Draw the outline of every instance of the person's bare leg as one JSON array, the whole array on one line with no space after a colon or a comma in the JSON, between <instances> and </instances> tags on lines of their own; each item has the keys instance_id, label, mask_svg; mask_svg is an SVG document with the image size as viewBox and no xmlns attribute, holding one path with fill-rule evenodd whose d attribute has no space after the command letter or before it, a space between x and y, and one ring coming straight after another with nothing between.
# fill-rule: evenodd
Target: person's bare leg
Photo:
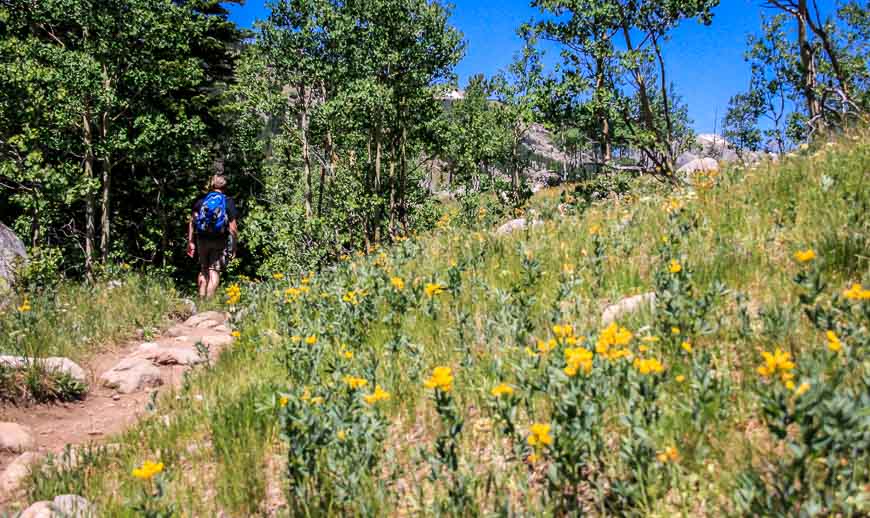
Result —
<instances>
[{"instance_id":1,"label":"person's bare leg","mask_svg":"<svg viewBox=\"0 0 870 518\"><path fill-rule=\"evenodd\" d=\"M217 291L218 286L220 278L220 274L218 270L210 269L208 273L209 275L208 281L207 296L210 298L214 296Z\"/></svg>"},{"instance_id":2,"label":"person's bare leg","mask_svg":"<svg viewBox=\"0 0 870 518\"><path fill-rule=\"evenodd\" d=\"M207 289L208 281L207 274L201 271L200 271L197 278L197 284L199 293L199 297L202 298L206 297L207 293Z\"/></svg>"}]
</instances>

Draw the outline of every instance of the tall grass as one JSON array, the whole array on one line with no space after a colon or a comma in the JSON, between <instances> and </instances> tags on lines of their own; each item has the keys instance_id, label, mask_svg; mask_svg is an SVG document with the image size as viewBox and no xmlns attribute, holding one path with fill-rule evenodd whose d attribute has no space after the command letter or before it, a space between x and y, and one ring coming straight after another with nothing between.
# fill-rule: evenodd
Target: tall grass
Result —
<instances>
[{"instance_id":1,"label":"tall grass","mask_svg":"<svg viewBox=\"0 0 870 518\"><path fill-rule=\"evenodd\" d=\"M289 496L312 495L309 504L289 514L492 514L551 514L572 504L600 514L671 515L738 514L735 493L748 472L765 465L767 479L776 479L775 462L789 452L763 424L769 415L761 402L773 385L758 378L759 352L781 347L800 361L825 351L822 336L806 316L794 278L807 272L793 257L795 251L813 247L820 257L815 266L834 293L853 283L870 284L865 244L870 238L866 208L870 200L870 138L861 134L781 162L733 169L694 188L674 190L640 178L628 196L605 200L574 216L558 217L559 189L542 192L529 205L547 218L542 225L499 238L487 228L446 228L348 262L308 280L292 279L242 285L242 337L214 368L194 375L181 393L163 398L154 417L121 438L122 447L99 462L107 468L85 480L53 474L42 485L59 491L65 479L111 515L125 515L128 503L141 489L127 472L146 457L158 457L170 466L167 498L189 515L259 513L265 485L264 456L279 435L301 438L293 421L311 423L315 450L307 452L298 443L287 446L320 461L303 484L285 488ZM570 397L551 389L561 370L557 359L538 364L537 341L553 337L553 324L569 323L594 346L604 305L628 295L662 289L671 257L681 263L692 290L675 294L681 318L696 311L702 294L713 293L716 301L694 328L678 330L687 337L673 338L662 313L641 312L619 320L637 336L659 335L653 353L666 369L654 386L629 367L611 371L596 362L595 381ZM585 415L599 424L576 440L600 441L582 470L568 470L568 427L554 428L555 445L531 448L526 439L533 422L566 422L572 398L601 406ZM384 386L392 398L367 411L349 404L342 376L350 374ZM447 399L422 384L436 366L451 366L455 376ZM500 382L510 383L521 397L507 413L507 400L494 400L489 391ZM379 451L347 450L351 445L372 446L355 432L380 440ZM422 292L426 283L442 283L446 291L430 299ZM586 483L567 488L557 477L568 472ZM324 398L322 410L304 405L312 394ZM375 469L351 461L361 455L377 460ZM207 446L209 454L188 453L191 442ZM391 424L384 440L376 423L383 417ZM297 298L284 290L302 286L309 289ZM390 284L392 276L405 280L401 291ZM598 400L582 400L592 390L602 391ZM323 426L325 415L337 423L334 431ZM450 459L449 451L457 451L456 465L436 459ZM301 337L318 336L317 342L304 346ZM694 353L681 349L683 340L690 339ZM293 415L278 403L287 396ZM667 212L677 205L682 211L677 219ZM396 292L405 293L412 302L402 303Z\"/></svg>"}]
</instances>

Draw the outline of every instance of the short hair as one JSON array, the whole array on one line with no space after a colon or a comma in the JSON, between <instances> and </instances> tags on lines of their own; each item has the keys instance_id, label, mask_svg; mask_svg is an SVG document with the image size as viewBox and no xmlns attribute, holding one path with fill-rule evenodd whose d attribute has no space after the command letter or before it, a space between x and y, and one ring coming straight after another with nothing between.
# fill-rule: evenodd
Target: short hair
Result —
<instances>
[{"instance_id":1,"label":"short hair","mask_svg":"<svg viewBox=\"0 0 870 518\"><path fill-rule=\"evenodd\" d=\"M211 189L224 189L227 185L227 180L223 175L217 174L212 177L211 182Z\"/></svg>"}]
</instances>

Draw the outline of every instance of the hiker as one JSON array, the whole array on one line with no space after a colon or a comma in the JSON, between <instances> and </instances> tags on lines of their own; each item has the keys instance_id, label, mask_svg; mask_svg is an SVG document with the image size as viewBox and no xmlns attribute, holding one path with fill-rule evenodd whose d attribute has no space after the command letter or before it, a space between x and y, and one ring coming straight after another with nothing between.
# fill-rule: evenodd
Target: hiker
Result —
<instances>
[{"instance_id":1,"label":"hiker","mask_svg":"<svg viewBox=\"0 0 870 518\"><path fill-rule=\"evenodd\" d=\"M220 273L230 260L235 257L238 234L237 219L238 213L233 199L225 193L227 182L223 175L217 174L211 178L208 193L197 199L192 208L188 231L188 256L192 258L197 254L200 267L197 281L200 298L211 297L216 293L220 278Z\"/></svg>"}]
</instances>

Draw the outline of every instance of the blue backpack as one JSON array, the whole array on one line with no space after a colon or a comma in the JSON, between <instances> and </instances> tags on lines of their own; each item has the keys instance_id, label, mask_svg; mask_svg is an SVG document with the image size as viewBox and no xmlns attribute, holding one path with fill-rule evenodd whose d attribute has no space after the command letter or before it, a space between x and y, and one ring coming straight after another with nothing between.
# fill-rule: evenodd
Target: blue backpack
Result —
<instances>
[{"instance_id":1,"label":"blue backpack","mask_svg":"<svg viewBox=\"0 0 870 518\"><path fill-rule=\"evenodd\" d=\"M228 218L226 208L226 196L219 192L211 192L204 198L195 220L195 226L197 234L216 235L221 235L226 233L228 222Z\"/></svg>"}]
</instances>

